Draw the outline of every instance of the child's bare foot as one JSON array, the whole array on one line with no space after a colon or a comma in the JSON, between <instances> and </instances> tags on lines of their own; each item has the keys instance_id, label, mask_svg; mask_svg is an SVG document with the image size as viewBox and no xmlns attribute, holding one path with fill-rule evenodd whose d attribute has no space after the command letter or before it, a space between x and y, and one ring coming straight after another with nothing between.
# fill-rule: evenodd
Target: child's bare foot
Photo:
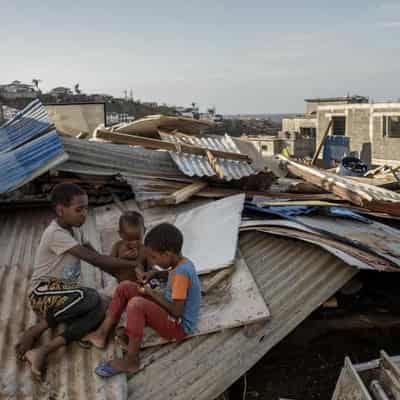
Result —
<instances>
[{"instance_id":1,"label":"child's bare foot","mask_svg":"<svg viewBox=\"0 0 400 400\"><path fill-rule=\"evenodd\" d=\"M102 331L98 330L95 331L90 333L84 337L83 336L82 341L89 342L94 346L97 348L101 349L105 348L107 340L107 335L105 335Z\"/></svg>"},{"instance_id":2,"label":"child's bare foot","mask_svg":"<svg viewBox=\"0 0 400 400\"><path fill-rule=\"evenodd\" d=\"M129 338L125 333L125 328L123 327L119 327L116 329L115 340L124 350L128 350Z\"/></svg>"},{"instance_id":3,"label":"child's bare foot","mask_svg":"<svg viewBox=\"0 0 400 400\"><path fill-rule=\"evenodd\" d=\"M32 333L30 329L28 329L28 330L24 332L18 343L15 346L15 350L17 357L19 360L23 360L26 352L34 347L34 345L37 339L37 336Z\"/></svg>"},{"instance_id":4,"label":"child's bare foot","mask_svg":"<svg viewBox=\"0 0 400 400\"><path fill-rule=\"evenodd\" d=\"M44 350L40 349L34 349L27 351L25 354L25 360L30 364L32 375L34 380L41 381L42 381L43 377L44 368L46 359L46 353Z\"/></svg>"},{"instance_id":5,"label":"child's bare foot","mask_svg":"<svg viewBox=\"0 0 400 400\"><path fill-rule=\"evenodd\" d=\"M140 366L139 357L135 355L135 356L127 354L126 354L123 359L114 359L109 362L112 367L117 370L124 373L131 374L136 373L139 369Z\"/></svg>"}]
</instances>

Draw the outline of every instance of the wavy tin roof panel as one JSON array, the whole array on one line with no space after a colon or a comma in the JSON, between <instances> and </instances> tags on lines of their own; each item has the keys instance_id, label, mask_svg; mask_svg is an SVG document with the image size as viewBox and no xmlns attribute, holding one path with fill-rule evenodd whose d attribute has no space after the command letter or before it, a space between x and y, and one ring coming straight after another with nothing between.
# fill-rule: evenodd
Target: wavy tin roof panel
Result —
<instances>
[{"instance_id":1,"label":"wavy tin roof panel","mask_svg":"<svg viewBox=\"0 0 400 400\"><path fill-rule=\"evenodd\" d=\"M68 157L64 150L63 145L59 136L56 131L52 131L25 144L12 151L5 153L0 153L0 170L5 172L0 175L0 193L6 193L15 190L54 167L66 161Z\"/></svg>"},{"instance_id":2,"label":"wavy tin roof panel","mask_svg":"<svg viewBox=\"0 0 400 400\"><path fill-rule=\"evenodd\" d=\"M161 138L166 141L178 144L190 144L195 146L228 152L241 154L235 143L231 137L227 135L219 137L215 136L201 136L177 135L160 132ZM169 152L178 167L185 175L202 177L206 176L211 177L217 176L206 156L201 156L183 153ZM237 180L257 173L252 166L246 162L218 158L218 163L221 167L225 181Z\"/></svg>"},{"instance_id":3,"label":"wavy tin roof panel","mask_svg":"<svg viewBox=\"0 0 400 400\"><path fill-rule=\"evenodd\" d=\"M48 117L47 110L39 100L34 100L22 110L18 112L14 118L8 121L0 127L0 153L10 151L31 140L43 134L53 128L54 126Z\"/></svg>"},{"instance_id":4,"label":"wavy tin roof panel","mask_svg":"<svg viewBox=\"0 0 400 400\"><path fill-rule=\"evenodd\" d=\"M68 349L61 349L50 358L45 382L41 384L33 383L27 365L17 362L14 351L14 344L22 331L35 322L35 315L30 309L27 299L29 283L33 265L34 255L43 231L50 221L52 217L49 211L38 209L4 213L0 213L0 244L1 248L0 257L0 398L15 399L55 399L76 400L93 398L105 400L126 399L127 393L127 385L125 376L114 377L110 380L104 380L96 376L92 371L98 362L112 352L112 348L106 353L94 349L90 350L83 350L75 344L71 345ZM101 288L102 277L100 271L83 264L83 280L85 285ZM99 236L95 226L93 214L90 213L84 228L86 236L96 248L100 248ZM42 340L48 340L48 335Z\"/></svg>"},{"instance_id":5,"label":"wavy tin roof panel","mask_svg":"<svg viewBox=\"0 0 400 400\"><path fill-rule=\"evenodd\" d=\"M146 176L170 178L180 178L185 176L179 170L171 159L168 153L163 151L155 151L123 145L119 145L100 142L89 141L63 137L64 146L69 156L69 161L60 166L58 169L70 172L85 173L95 173L97 168L100 175L105 171L121 173L127 173L138 176Z\"/></svg>"},{"instance_id":6,"label":"wavy tin roof panel","mask_svg":"<svg viewBox=\"0 0 400 400\"><path fill-rule=\"evenodd\" d=\"M286 336L320 305L332 295L357 273L356 269L351 268L330 254L312 245L288 239L278 238L258 232L247 232L240 236L240 247L243 256L253 274L271 312L271 319L264 323L244 328L230 329L213 334L191 339L179 345L169 345L154 349L150 349L143 353L142 360L145 368L128 380L128 399L159 400L170 398L177 400L195 399L200 400L212 399L217 397L257 362L261 357Z\"/></svg>"}]
</instances>

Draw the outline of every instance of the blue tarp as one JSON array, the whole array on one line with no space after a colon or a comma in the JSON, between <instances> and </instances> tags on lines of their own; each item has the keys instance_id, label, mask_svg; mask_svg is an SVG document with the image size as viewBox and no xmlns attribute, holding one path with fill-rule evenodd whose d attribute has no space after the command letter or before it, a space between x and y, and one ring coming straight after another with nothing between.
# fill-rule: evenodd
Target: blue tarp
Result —
<instances>
[{"instance_id":1,"label":"blue tarp","mask_svg":"<svg viewBox=\"0 0 400 400\"><path fill-rule=\"evenodd\" d=\"M300 206L296 205L280 206L271 206L261 207L251 202L245 202L245 210L271 215L284 218L288 218L303 215L317 214L322 215L340 218L353 219L365 223L372 223L369 219L362 216L346 208L333 206L334 207L310 206Z\"/></svg>"}]
</instances>

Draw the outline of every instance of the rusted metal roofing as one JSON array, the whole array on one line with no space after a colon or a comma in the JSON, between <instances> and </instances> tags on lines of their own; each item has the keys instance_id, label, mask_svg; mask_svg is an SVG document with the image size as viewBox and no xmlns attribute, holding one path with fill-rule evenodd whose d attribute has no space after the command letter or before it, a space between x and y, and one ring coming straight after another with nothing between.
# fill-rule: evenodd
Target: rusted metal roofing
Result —
<instances>
[{"instance_id":1,"label":"rusted metal roofing","mask_svg":"<svg viewBox=\"0 0 400 400\"><path fill-rule=\"evenodd\" d=\"M202 147L210 149L236 153L241 154L233 140L229 135L221 136L196 136L168 134L160 131L160 135L163 140L177 144L190 144L198 147ZM205 176L212 177L218 176L212 167L207 157L190 154L170 152L172 158L178 167L185 175L203 177ZM238 179L255 174L257 173L252 166L246 162L218 158L218 163L221 168L225 180L229 181L234 179Z\"/></svg>"},{"instance_id":2,"label":"rusted metal roofing","mask_svg":"<svg viewBox=\"0 0 400 400\"><path fill-rule=\"evenodd\" d=\"M0 352L2 363L0 367L0 396L11 398L44 398L83 399L87 398L114 399L139 398L156 400L175 399L211 399L218 396L300 323L315 309L346 283L357 272L335 257L315 246L288 239L276 238L263 233L247 232L240 236L240 249L269 307L272 317L268 322L243 328L230 329L213 334L191 339L179 345L173 344L147 350L142 353L143 369L127 381L124 375L120 375L110 380L103 380L93 375L93 368L101 358L107 358L109 354L95 350L83 350L75 345L54 355L49 361L49 370L46 382L41 385L32 385L27 366L17 364L12 347L21 331L35 320L26 300L28 281L32 268L32 260L42 232L52 217L44 210L26 211L0 214L1 229L0 234ZM172 223L177 215L177 208L146 210L145 219L151 225L166 218ZM104 277L95 269L87 266L83 271L85 284L99 288ZM98 233L91 213L85 227L86 235L96 248L100 248ZM97 218L101 232L117 219L115 212L107 222L107 208L103 207Z\"/></svg>"},{"instance_id":3,"label":"rusted metal roofing","mask_svg":"<svg viewBox=\"0 0 400 400\"><path fill-rule=\"evenodd\" d=\"M0 357L1 361L0 370L0 398L15 399L86 399L93 398L106 400L126 399L126 378L122 375L106 381L95 376L93 370L99 361L108 354L97 350L83 350L75 344L66 349L61 349L49 359L48 370L46 380L43 384L33 384L31 380L28 366L17 361L14 352L14 345L22 331L35 322L35 315L30 309L27 299L29 282L32 271L34 255L43 231L52 218L49 211L39 209L0 213L0 249ZM83 276L84 284L97 288L101 287L102 278L101 273L97 269L83 265ZM100 248L98 234L91 213L85 226L85 232L90 241L96 248ZM114 351L111 347L109 352ZM48 340L48 336L43 340Z\"/></svg>"},{"instance_id":4,"label":"rusted metal roofing","mask_svg":"<svg viewBox=\"0 0 400 400\"><path fill-rule=\"evenodd\" d=\"M142 353L142 361L145 368L128 380L128 399L161 400L168 398L187 400L192 399L205 400L216 398L259 360L266 353L297 326L314 310L332 295L356 274L356 270L349 267L333 256L315 246L288 239L278 238L258 232L247 232L240 236L240 249L271 311L271 319L265 323L242 328L230 329L210 335L191 339L179 345L168 345L148 350Z\"/></svg>"},{"instance_id":5,"label":"rusted metal roofing","mask_svg":"<svg viewBox=\"0 0 400 400\"><path fill-rule=\"evenodd\" d=\"M186 178L171 159L168 153L163 151L154 151L141 148L134 148L131 146L113 144L69 138L64 137L63 140L65 149L69 156L69 160L57 169L69 172L98 174L101 175L105 173L128 173L137 176L145 176L171 178Z\"/></svg>"}]
</instances>

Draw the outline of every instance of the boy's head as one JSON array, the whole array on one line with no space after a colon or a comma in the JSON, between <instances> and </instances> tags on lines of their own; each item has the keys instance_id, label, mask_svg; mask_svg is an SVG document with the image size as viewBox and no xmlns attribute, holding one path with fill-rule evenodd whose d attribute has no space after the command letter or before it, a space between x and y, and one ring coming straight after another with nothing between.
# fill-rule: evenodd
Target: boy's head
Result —
<instances>
[{"instance_id":1,"label":"boy's head","mask_svg":"<svg viewBox=\"0 0 400 400\"><path fill-rule=\"evenodd\" d=\"M145 244L148 256L151 263L165 269L175 266L176 261L181 254L183 243L183 236L180 230L172 224L167 223L163 223L156 226L146 235L144 244Z\"/></svg>"},{"instance_id":2,"label":"boy's head","mask_svg":"<svg viewBox=\"0 0 400 400\"><path fill-rule=\"evenodd\" d=\"M138 241L141 243L143 242L144 232L145 230L144 225L144 221L143 216L139 213L135 211L125 211L121 216L119 220L119 231L120 237L124 240L129 242Z\"/></svg>"},{"instance_id":3,"label":"boy's head","mask_svg":"<svg viewBox=\"0 0 400 400\"><path fill-rule=\"evenodd\" d=\"M68 183L62 183L55 186L51 194L51 201L59 221L66 225L77 227L83 225L86 219L88 208L88 197L85 191L77 185Z\"/></svg>"}]
</instances>

